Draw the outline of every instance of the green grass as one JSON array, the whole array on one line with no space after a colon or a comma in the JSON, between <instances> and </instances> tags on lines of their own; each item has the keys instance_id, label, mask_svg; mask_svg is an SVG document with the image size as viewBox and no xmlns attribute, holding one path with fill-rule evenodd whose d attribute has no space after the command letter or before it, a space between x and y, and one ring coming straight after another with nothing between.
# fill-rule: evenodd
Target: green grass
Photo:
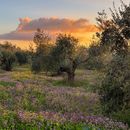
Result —
<instances>
[{"instance_id":1,"label":"green grass","mask_svg":"<svg viewBox=\"0 0 130 130\"><path fill-rule=\"evenodd\" d=\"M127 122L130 127L130 108L124 111L121 111L113 114L113 118L115 118L117 120Z\"/></svg>"},{"instance_id":2,"label":"green grass","mask_svg":"<svg viewBox=\"0 0 130 130\"><path fill-rule=\"evenodd\" d=\"M31 122L25 122L18 117L17 112L21 111L25 112L28 111L26 118L34 116L33 113L39 114L39 112L46 111L62 113L67 113L65 112L74 113L82 113L85 115L101 115L100 102L98 98L98 94L96 93L98 89L98 85L102 78L102 73L95 71L86 70L82 70L78 69L76 72L75 82L70 83L62 77L48 77L43 73L37 74L33 74L30 69L26 64L25 66L18 66L11 72L4 72L0 74L1 78L5 77L9 78L9 81L0 81L0 110L2 107L5 111L0 112L0 130L5 130L2 128L6 128L6 130L14 129L14 126L18 130L39 130L39 124L41 124L40 129L43 130L53 130L51 129L60 130L106 130L102 128L98 128L94 126L89 126L86 124L74 124L69 122L61 124L57 122L57 123L44 120L45 121L37 119ZM121 120L125 118L121 114L117 115L117 119L119 119L119 115ZM10 113L7 111L13 111ZM17 85L15 81L17 81ZM127 114L126 115L128 118Z\"/></svg>"},{"instance_id":3,"label":"green grass","mask_svg":"<svg viewBox=\"0 0 130 130\"><path fill-rule=\"evenodd\" d=\"M0 86L8 87L12 87L16 86L16 83L14 82L10 82L0 81Z\"/></svg>"},{"instance_id":4,"label":"green grass","mask_svg":"<svg viewBox=\"0 0 130 130\"><path fill-rule=\"evenodd\" d=\"M91 91L92 89L92 91L98 88L98 82L99 84L102 78L102 73L95 71L86 70L80 69L76 70L76 75L74 83L69 83L67 80L60 77L60 80L59 77L48 77L44 74L46 73L34 74L32 73L29 67L30 66L24 65L26 66L17 67L14 69L16 70L11 73L11 77L15 80L22 82L27 81L25 80L30 80L39 82L40 84L53 86L60 87L60 86L65 87L81 87L85 89Z\"/></svg>"},{"instance_id":5,"label":"green grass","mask_svg":"<svg viewBox=\"0 0 130 130\"><path fill-rule=\"evenodd\" d=\"M52 85L57 86L64 86L68 87L66 86L71 87L84 87L89 85L89 84L86 80L78 81L70 82L70 83L66 80L53 80L52 83Z\"/></svg>"},{"instance_id":6,"label":"green grass","mask_svg":"<svg viewBox=\"0 0 130 130\"><path fill-rule=\"evenodd\" d=\"M51 82L53 86L60 87L79 87L83 88L87 91L92 92L96 92L97 91L99 86L90 84L89 83L87 80L77 80L73 82L70 83L66 80L52 80Z\"/></svg>"},{"instance_id":7,"label":"green grass","mask_svg":"<svg viewBox=\"0 0 130 130\"><path fill-rule=\"evenodd\" d=\"M44 119L45 118L40 115L37 115L37 116L32 113L27 112L26 115L27 119L25 118L20 118L18 114L15 112L4 110L0 108L0 112L2 113L0 117L0 130L104 130L106 129L97 125L88 124L80 123L76 123L66 122L62 123L57 121L58 122L54 121L51 121ZM30 120L27 120L28 119Z\"/></svg>"},{"instance_id":8,"label":"green grass","mask_svg":"<svg viewBox=\"0 0 130 130\"><path fill-rule=\"evenodd\" d=\"M110 130L110 129L107 129L105 127L98 125L94 125L90 123L90 124L79 123L63 122L64 123L57 121L52 121L44 119L45 118L39 115L35 116L32 112L32 117L30 113L26 113L27 119L25 118L23 118L21 119L16 112L8 111L3 111L3 112L0 117L0 130ZM111 129L111 130L122 130L117 128L118 129ZM31 118L29 117L30 115L31 117ZM30 120L27 120L28 118Z\"/></svg>"}]
</instances>

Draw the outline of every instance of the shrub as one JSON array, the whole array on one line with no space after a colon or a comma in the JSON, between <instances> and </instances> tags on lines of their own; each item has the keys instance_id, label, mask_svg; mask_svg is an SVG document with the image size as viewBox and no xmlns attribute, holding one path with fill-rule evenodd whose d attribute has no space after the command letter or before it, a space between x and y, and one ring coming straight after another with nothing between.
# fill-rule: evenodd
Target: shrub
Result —
<instances>
[{"instance_id":1,"label":"shrub","mask_svg":"<svg viewBox=\"0 0 130 130\"><path fill-rule=\"evenodd\" d=\"M21 51L16 51L15 55L16 55L17 60L19 64L20 65L28 63L28 56L27 52L20 50Z\"/></svg>"},{"instance_id":2,"label":"shrub","mask_svg":"<svg viewBox=\"0 0 130 130\"><path fill-rule=\"evenodd\" d=\"M108 48L109 48L107 45L101 46L99 42L100 41L98 41L94 39L94 40L88 50L89 59L88 60L85 65L85 68L95 70L95 69L98 70L104 69L107 64L109 64L112 58L111 52L110 52Z\"/></svg>"},{"instance_id":3,"label":"shrub","mask_svg":"<svg viewBox=\"0 0 130 130\"><path fill-rule=\"evenodd\" d=\"M98 70L104 68L104 65L102 59L99 57L93 57L89 58L88 62L86 62L85 67L85 68L91 70L96 70L94 69Z\"/></svg>"},{"instance_id":4,"label":"shrub","mask_svg":"<svg viewBox=\"0 0 130 130\"><path fill-rule=\"evenodd\" d=\"M42 64L41 63L42 61L40 57L36 57L38 58L33 58L32 63L32 64L31 68L33 72L38 73L42 71L42 65L41 67Z\"/></svg>"},{"instance_id":5,"label":"shrub","mask_svg":"<svg viewBox=\"0 0 130 130\"><path fill-rule=\"evenodd\" d=\"M121 111L120 111L116 113L113 114L113 117L118 120L121 121L122 121L126 123L130 126L130 109L127 110Z\"/></svg>"},{"instance_id":6,"label":"shrub","mask_svg":"<svg viewBox=\"0 0 130 130\"><path fill-rule=\"evenodd\" d=\"M11 52L13 51L3 49L1 52L0 59L2 69L7 71L11 71L13 66L13 63L15 63L16 59L14 52Z\"/></svg>"},{"instance_id":7,"label":"shrub","mask_svg":"<svg viewBox=\"0 0 130 130\"><path fill-rule=\"evenodd\" d=\"M119 110L125 109L125 108L129 107L130 99L130 94L129 96L130 90L130 56L128 53L128 55L124 57L125 56L116 56L111 62L111 63L108 68L108 71L102 83L100 91L101 96L101 100L103 111L107 114L109 114L113 112L113 111L115 112Z\"/></svg>"}]
</instances>

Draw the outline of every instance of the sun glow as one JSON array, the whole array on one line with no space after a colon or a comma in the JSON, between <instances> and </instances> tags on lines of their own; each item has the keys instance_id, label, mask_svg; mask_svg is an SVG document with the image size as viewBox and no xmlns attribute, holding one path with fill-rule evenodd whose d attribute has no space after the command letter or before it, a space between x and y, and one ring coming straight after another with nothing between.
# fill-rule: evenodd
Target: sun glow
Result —
<instances>
[{"instance_id":1,"label":"sun glow","mask_svg":"<svg viewBox=\"0 0 130 130\"><path fill-rule=\"evenodd\" d=\"M76 33L70 33L71 35L79 39L80 46L81 45L87 47L91 44L92 38L93 37L95 33L93 32L87 32L83 34L83 33L76 32L78 33L74 32ZM35 48L35 42L34 44L33 40L0 40L0 43L3 44L7 41L11 43L12 45L16 45L15 46L20 48L24 50L29 50L30 48L30 46L34 48Z\"/></svg>"}]
</instances>

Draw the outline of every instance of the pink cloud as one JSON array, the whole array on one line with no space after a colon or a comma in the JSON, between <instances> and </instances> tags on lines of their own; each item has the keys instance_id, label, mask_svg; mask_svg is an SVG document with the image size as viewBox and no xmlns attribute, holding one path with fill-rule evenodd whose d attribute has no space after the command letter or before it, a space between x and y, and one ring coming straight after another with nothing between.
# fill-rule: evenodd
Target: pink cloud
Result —
<instances>
[{"instance_id":1,"label":"pink cloud","mask_svg":"<svg viewBox=\"0 0 130 130\"><path fill-rule=\"evenodd\" d=\"M46 31L52 35L53 36L60 32L63 33L79 33L84 35L84 33L89 32L97 32L98 30L96 26L91 24L88 19L73 19L63 18L61 19L56 17L46 18L41 18L32 20L31 18L27 17L23 18L20 18L19 21L20 22L16 30L11 32L7 34L0 35L0 39L7 39L24 40L32 40L35 32L38 28L42 29Z\"/></svg>"},{"instance_id":2,"label":"pink cloud","mask_svg":"<svg viewBox=\"0 0 130 130\"><path fill-rule=\"evenodd\" d=\"M20 19L20 23L17 29L17 30L22 31L34 31L38 28L40 28L44 30L51 31L69 31L71 32L73 30L77 30L82 28L86 28L89 24L89 21L86 19L80 19L76 20L70 19L65 18L61 19L53 17L51 18L41 18L34 20L32 20L28 18Z\"/></svg>"},{"instance_id":3,"label":"pink cloud","mask_svg":"<svg viewBox=\"0 0 130 130\"><path fill-rule=\"evenodd\" d=\"M22 30L23 26L27 26L25 25L31 22L31 18L27 17L23 18L21 18L19 19L20 23L17 29L18 31Z\"/></svg>"}]
</instances>

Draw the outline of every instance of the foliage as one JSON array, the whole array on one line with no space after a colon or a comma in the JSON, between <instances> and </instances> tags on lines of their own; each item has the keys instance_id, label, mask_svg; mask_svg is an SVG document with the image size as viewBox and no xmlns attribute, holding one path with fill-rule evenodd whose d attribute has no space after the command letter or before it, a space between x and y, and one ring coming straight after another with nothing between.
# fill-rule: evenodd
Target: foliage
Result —
<instances>
[{"instance_id":1,"label":"foliage","mask_svg":"<svg viewBox=\"0 0 130 130\"><path fill-rule=\"evenodd\" d=\"M31 129L37 130L38 129L42 129L53 130L51 129L61 130L65 129L66 130L85 130L83 129L92 130L92 129L99 130L106 130L104 129L111 130L127 130L128 128L127 126L122 123L113 121L108 118L100 117L91 117L93 116L87 117L83 117L82 115L83 120L86 120L87 123L81 123L78 121L81 117L74 114L70 116L73 116L73 119L72 118L70 119L69 118L69 115L64 115L56 113L44 112L37 114L36 113L17 111L19 112L6 111L2 109L1 111L0 122L0 127L1 129L5 129L6 128L8 130L12 129L16 130ZM50 116L55 117L56 118L52 121L53 120L49 120ZM99 120L100 124L97 125L98 119ZM68 122L66 119L63 118L66 118L69 119ZM72 120L74 121L72 123L70 120ZM77 120L75 119L76 116Z\"/></svg>"},{"instance_id":2,"label":"foliage","mask_svg":"<svg viewBox=\"0 0 130 130\"><path fill-rule=\"evenodd\" d=\"M86 69L91 70L100 70L104 68L105 66L103 63L102 59L99 57L93 57L89 58L87 62L86 62L84 66L85 66Z\"/></svg>"},{"instance_id":3,"label":"foliage","mask_svg":"<svg viewBox=\"0 0 130 130\"><path fill-rule=\"evenodd\" d=\"M79 48L78 45L78 39L77 39L70 35L63 34L59 34L57 38L56 37L56 42L54 46L50 45L50 39L48 35L41 30L39 29L38 28L37 32L34 37L34 41L36 44L36 50L35 54L32 59L32 71L39 72L44 71L42 70L46 71L46 74L49 71L53 73L53 72L57 72L55 73L60 74L64 72L67 73L68 77L68 81L73 81L75 76L75 71L80 63L82 63L84 58L84 53L86 49L87 48Z\"/></svg>"},{"instance_id":4,"label":"foliage","mask_svg":"<svg viewBox=\"0 0 130 130\"><path fill-rule=\"evenodd\" d=\"M54 48L53 48L51 52L51 56L53 60L51 63L53 66L53 70L57 71L62 73L63 72L67 73L68 79L68 81L73 81L75 76L75 71L77 68L80 63L81 65L82 60L83 60L81 56L83 53L84 52L82 48L79 52L78 49L79 49L78 46L78 39L77 39L74 37L70 35L63 34L59 34L56 40L56 44Z\"/></svg>"},{"instance_id":5,"label":"foliage","mask_svg":"<svg viewBox=\"0 0 130 130\"><path fill-rule=\"evenodd\" d=\"M127 6L127 5L122 2L121 9L120 7L117 11L114 4L114 10L111 9L112 19L108 19L106 14L104 10L102 13L98 13L99 15L97 19L98 24L100 29L101 29L101 33L97 33L99 34L97 35L100 39L101 45L108 45L109 48L115 53L119 54L123 54L123 55L127 53L128 49L128 41L130 38L130 26L129 22L130 16L130 5Z\"/></svg>"},{"instance_id":6,"label":"foliage","mask_svg":"<svg viewBox=\"0 0 130 130\"><path fill-rule=\"evenodd\" d=\"M103 111L108 114L114 111L116 111L124 109L126 106L127 108L130 101L130 95L129 97L130 89L130 57L129 57L130 55L129 55L125 57L118 56L114 58L109 66L108 71L102 83L101 89L100 92L101 96L101 100L103 107Z\"/></svg>"},{"instance_id":7,"label":"foliage","mask_svg":"<svg viewBox=\"0 0 130 130\"><path fill-rule=\"evenodd\" d=\"M15 53L17 60L20 66L21 65L28 63L28 53L25 51L21 50L17 50Z\"/></svg>"},{"instance_id":8,"label":"foliage","mask_svg":"<svg viewBox=\"0 0 130 130\"><path fill-rule=\"evenodd\" d=\"M6 70L7 71L11 71L13 66L13 63L15 63L16 59L14 52L13 52L9 50L3 50L5 49L1 50L0 59L2 69Z\"/></svg>"},{"instance_id":9,"label":"foliage","mask_svg":"<svg viewBox=\"0 0 130 130\"><path fill-rule=\"evenodd\" d=\"M8 71L12 70L13 64L13 63L17 62L21 65L26 63L28 62L28 58L29 54L27 51L24 51L19 48L18 48L10 43L11 42L6 41L8 42L3 43L5 44L0 44L1 61L1 65L4 70L8 70Z\"/></svg>"},{"instance_id":10,"label":"foliage","mask_svg":"<svg viewBox=\"0 0 130 130\"><path fill-rule=\"evenodd\" d=\"M110 114L113 112L122 111L120 110L125 110L130 107L129 105L130 101L130 95L129 97L130 89L130 58L129 47L128 42L130 38L130 26L129 22L130 18L130 5L128 5L128 6L121 1L121 8L116 9L114 4L114 9L112 10L111 8L112 19L108 19L107 15L104 10L102 13L98 13L99 15L97 19L98 24L100 29L101 29L101 33L97 33L100 42L100 46L106 46L108 51L110 50L112 53L113 57L112 61L108 64L108 68L107 73L101 85L100 92L101 96L101 100L103 111L106 114Z\"/></svg>"},{"instance_id":11,"label":"foliage","mask_svg":"<svg viewBox=\"0 0 130 130\"><path fill-rule=\"evenodd\" d=\"M43 30L38 29L35 35L33 40L34 40L35 45L36 43L36 52L35 52L33 57L32 60L32 71L37 72L39 72L43 70L47 72L48 70L49 65L48 61L49 63L49 59L50 45L51 47L50 42L50 40L49 35L48 35L44 32L43 31Z\"/></svg>"},{"instance_id":12,"label":"foliage","mask_svg":"<svg viewBox=\"0 0 130 130\"><path fill-rule=\"evenodd\" d=\"M79 79L79 82L76 78L76 83L74 87L65 87L64 84L61 84L60 87L54 86L53 85L54 80L59 81L58 77L48 77L44 75L44 73L40 74L36 74L31 73L31 72L27 66L18 66L14 71L10 73L4 72L4 74L1 74L0 77L1 82L0 89L0 127L1 129L5 128L10 129L22 129L20 130L27 129L44 129L46 128L51 129L51 127L62 130L62 128L68 129L87 129L87 126L90 130L93 129L99 129L103 130L107 129L107 130L111 129L116 130L127 130L127 125L120 122L115 121L109 118L101 116L99 97L98 94L90 91L88 92L83 86L87 85L88 81L85 81L82 79ZM80 69L77 73L78 78L82 76L83 79L83 72L85 71ZM89 75L92 79L93 74L94 75L92 70L91 76ZM15 85L11 85L14 81ZM89 86L92 87L94 86Z\"/></svg>"},{"instance_id":13,"label":"foliage","mask_svg":"<svg viewBox=\"0 0 130 130\"><path fill-rule=\"evenodd\" d=\"M115 119L120 121L120 120L124 122L126 122L130 127L130 109L125 109L127 110L120 111L116 113L113 113L112 115Z\"/></svg>"},{"instance_id":14,"label":"foliage","mask_svg":"<svg viewBox=\"0 0 130 130\"><path fill-rule=\"evenodd\" d=\"M7 41L3 44L0 44L0 48L3 49L7 50L14 51L17 49L16 46L12 45L13 44Z\"/></svg>"},{"instance_id":15,"label":"foliage","mask_svg":"<svg viewBox=\"0 0 130 130\"><path fill-rule=\"evenodd\" d=\"M32 59L32 67L31 65L32 72L33 70L36 74L37 73L41 72L42 68L42 62L41 57L37 57L36 59L36 57Z\"/></svg>"},{"instance_id":16,"label":"foliage","mask_svg":"<svg viewBox=\"0 0 130 130\"><path fill-rule=\"evenodd\" d=\"M33 40L35 44L36 42L36 46L42 45L49 44L50 40L50 39L49 35L42 30L41 29L37 29L37 32L36 32ZM41 52L40 50L39 52Z\"/></svg>"},{"instance_id":17,"label":"foliage","mask_svg":"<svg viewBox=\"0 0 130 130\"><path fill-rule=\"evenodd\" d=\"M110 62L112 58L112 55L108 48L108 45L103 45L103 47L100 43L100 39L96 39L94 38L89 48L88 49L88 57L89 57L87 61L84 65L85 65L85 68L94 70L105 70L106 67Z\"/></svg>"},{"instance_id":18,"label":"foliage","mask_svg":"<svg viewBox=\"0 0 130 130\"><path fill-rule=\"evenodd\" d=\"M0 81L0 86L5 86L6 87L11 86L15 86L17 84L13 82L10 82Z\"/></svg>"}]
</instances>

